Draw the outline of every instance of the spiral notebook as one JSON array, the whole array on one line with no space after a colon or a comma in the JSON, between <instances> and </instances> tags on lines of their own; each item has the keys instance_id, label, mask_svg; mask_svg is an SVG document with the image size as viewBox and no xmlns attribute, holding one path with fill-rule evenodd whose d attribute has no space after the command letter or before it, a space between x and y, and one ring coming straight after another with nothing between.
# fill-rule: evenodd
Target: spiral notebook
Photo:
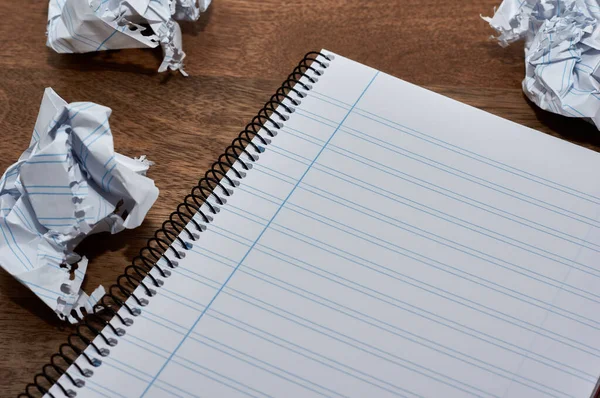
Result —
<instances>
[{"instance_id":1,"label":"spiral notebook","mask_svg":"<svg viewBox=\"0 0 600 398\"><path fill-rule=\"evenodd\" d=\"M55 397L448 397L590 397L600 374L600 191L598 154L462 104L327 51L309 53L250 124L171 217L159 239L155 239L126 277L110 289L102 315L88 317L54 361L59 377L48 372L29 387ZM98 335L65 371L91 331ZM142 267L153 266L140 285ZM120 306L115 317L105 316Z\"/></svg>"}]
</instances>

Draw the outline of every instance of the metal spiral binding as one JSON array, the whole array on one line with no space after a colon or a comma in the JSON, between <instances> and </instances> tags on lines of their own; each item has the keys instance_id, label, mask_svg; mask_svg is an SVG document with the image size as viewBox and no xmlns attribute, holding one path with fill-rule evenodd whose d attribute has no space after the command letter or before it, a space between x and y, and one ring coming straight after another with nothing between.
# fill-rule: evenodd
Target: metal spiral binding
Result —
<instances>
[{"instance_id":1,"label":"metal spiral binding","mask_svg":"<svg viewBox=\"0 0 600 398\"><path fill-rule=\"evenodd\" d=\"M177 250L173 245L176 240L185 251L191 248L179 235L183 232L192 241L198 240L206 226L196 221L194 214L200 215L204 223L209 224L226 200L252 167L251 162L257 161L261 150L253 141L255 137L266 147L289 117L307 94L334 56L309 51L258 113L198 182L177 208L147 242L123 273L94 307L94 312L81 319L73 310L73 314L80 322L75 332L68 337L67 343L60 345L58 353L52 355L50 361L18 397L36 398L29 390L56 398L49 390L53 385L57 385L66 397L76 397L76 391L60 382L59 378L64 374L72 387L81 388L85 385L85 379L93 376L93 368L101 366L102 360L83 351L90 345L99 357L107 357L110 353L109 348L100 348L92 341L98 336L110 347L117 345L117 339L105 336L103 332L106 327L110 328L116 336L126 335L126 329L112 325L109 321L116 317L124 328L134 324L133 318L123 317L115 308L125 308L132 317L140 316L143 307L149 304L148 299L135 295L134 290L141 285L147 297L152 297L164 282L149 272L155 268L162 278L168 278L172 273L167 267L173 269L178 266L178 260L185 257L185 252ZM79 366L75 361L81 355L92 368ZM140 307L133 307L125 302L131 296ZM76 375L66 372L73 365ZM157 265L162 258L168 267ZM232 170L236 180L226 174ZM201 208L202 204L207 206L207 215ZM269 137L258 134L262 129ZM172 253L175 260L169 258L166 253ZM234 168L236 161L242 170ZM293 106L283 103L286 98ZM216 204L211 203L208 198L213 198ZM241 159L244 153L249 160ZM195 231L188 229L189 222ZM309 83L301 82L303 76ZM307 75L308 70L316 76ZM150 283L143 282L147 276ZM255 150L253 155L249 148Z\"/></svg>"}]
</instances>

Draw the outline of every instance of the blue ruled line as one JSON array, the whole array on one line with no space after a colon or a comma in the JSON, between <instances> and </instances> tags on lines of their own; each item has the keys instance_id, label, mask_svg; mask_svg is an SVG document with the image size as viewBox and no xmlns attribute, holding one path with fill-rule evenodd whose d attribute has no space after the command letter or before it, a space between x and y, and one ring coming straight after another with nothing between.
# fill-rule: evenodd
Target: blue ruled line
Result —
<instances>
[{"instance_id":1,"label":"blue ruled line","mask_svg":"<svg viewBox=\"0 0 600 398\"><path fill-rule=\"evenodd\" d=\"M327 388L302 377L287 371L279 367L259 359L225 344L200 333L194 332L193 334L206 340L208 340L219 345L227 348L227 349L251 360L247 360L223 349L214 346L193 336L189 338L239 360L289 382L296 385L313 392L326 397L330 397L330 396L315 389L302 384L282 375L254 363L250 361L253 360L260 363L273 368L297 379L308 383L327 391L332 392L337 395L346 398L350 398L340 393L333 391Z\"/></svg>"},{"instance_id":2,"label":"blue ruled line","mask_svg":"<svg viewBox=\"0 0 600 398\"><path fill-rule=\"evenodd\" d=\"M246 333L257 337L263 340L320 364L369 384L391 393L397 396L406 397L406 396L379 385L375 383L352 374L349 372L336 367L325 362L293 349L283 344L274 341L249 330L251 328L259 332L297 348L301 351L305 351L315 356L319 357L367 377L371 378L377 381L396 389L410 393L410 392L400 387L354 368L345 364L310 350L305 347L296 344L239 320L233 317L227 315L212 308L207 316L217 320L232 327L236 328ZM241 327L220 318L210 313L215 313L239 323L246 327Z\"/></svg>"},{"instance_id":3,"label":"blue ruled line","mask_svg":"<svg viewBox=\"0 0 600 398\"><path fill-rule=\"evenodd\" d=\"M295 236L289 234L278 229L273 230L304 243L342 258L351 262L387 276L409 284L410 285L424 290L437 295L439 294L391 275L363 264L334 252L308 242ZM523 301L525 303L543 309L547 309L545 306L522 300L524 299L512 295L506 292L470 279L455 273L422 261L412 257L408 257L416 261L419 261L425 264L441 271L446 272L452 275L469 281L476 284L512 298ZM376 267L381 268L398 275L424 284L433 288L435 287L409 277L403 274L389 268L357 256L335 247L333 247L323 242L319 242L320 244L334 249L354 258L357 258ZM508 322L514 325L556 341L595 356L600 357L600 354L595 354L572 345L535 331L523 326L491 314L482 311L468 305L469 308L477 310L500 320ZM590 349L595 350L595 348L573 340L551 331L541 328L541 330L564 339L569 340ZM498 312L495 310L474 302L441 289L435 288L447 294L457 297L461 299L483 307L491 311ZM303 234L280 225L276 224L278 227L283 228L308 239L312 239L311 238ZM548 309L551 312L577 322L581 322L581 321L558 312ZM509 315L499 312L502 315L522 322L530 326L539 328L537 326L513 317ZM493 284L517 294L521 294L521 293L486 280L482 279L484 282ZM593 322L595 321L564 309L557 308L565 312ZM526 295L523 296L535 301L538 301L542 304L547 305L548 303L542 301ZM462 305L467 305L451 298L443 296L442 297ZM263 246L266 248L284 255L283 253L269 247ZM212 230L216 233L229 239L233 239ZM222 261L206 256L225 265ZM321 269L310 264L306 263L307 265L322 270ZM256 249L260 252L267 253L260 249ZM432 315L440 317L439 315L432 313ZM421 309L417 307L417 309L427 312L427 311ZM493 336L487 336L491 338L496 338ZM507 344L511 344L504 341L501 341ZM235 262L234 260L228 259L230 261ZM591 326L584 323L582 323L587 326ZM465 327L463 324L459 326ZM520 349L521 347L514 346ZM447 266L452 269L455 268ZM199 254L206 255L198 252ZM296 259L294 260L301 261Z\"/></svg>"},{"instance_id":4,"label":"blue ruled line","mask_svg":"<svg viewBox=\"0 0 600 398\"><path fill-rule=\"evenodd\" d=\"M309 272L322 278L324 278L368 296L391 305L395 307L413 314L424 318L457 331L478 339L484 342L518 355L523 355L514 350L484 339L480 336L474 335L452 326L422 314L382 299L375 296L339 282L309 270L303 267L294 264L279 257L273 255L259 248L257 251L278 259L299 268ZM418 307L415 309L429 314L435 317L440 318L448 322L456 323L459 326L481 334L487 337L521 350L527 351L527 350L495 337L478 331L461 324L452 321L437 314L429 312ZM459 304L466 305L467 307L502 321L505 321L519 327L524 327L522 326L499 317L485 312L473 307L436 293L410 283L406 282L410 285L424 290L437 295L443 298L448 299ZM369 288L333 274L337 277L359 286L362 288L375 292L407 306L412 307L413 306L395 298L375 291ZM587 381L591 381L591 379L585 379L585 377L572 373L563 369L558 368L533 357L532 359L543 364ZM527 330L551 339L560 343L565 344L573 348L578 349L591 355L599 356L577 347L545 335L530 329L524 328ZM264 275L270 278L275 279L290 286L295 287L294 285L265 274L251 267L244 265L245 268ZM534 354L546 360L568 368L571 368L570 366L553 360L537 354ZM329 274L329 272L325 271L320 268L297 259L290 257L296 261L304 263L312 267ZM377 272L400 281L404 281L391 275L375 270ZM245 271L241 271L253 277L264 281L270 283L262 278L249 273ZM286 255L267 246L259 245L260 246L283 255ZM229 265L219 260L209 257L213 260L219 262L228 267L233 268L233 265ZM590 377L590 378L595 377L591 375L574 368L572 368L574 370ZM202 278L207 279L207 278L200 274L191 271L187 271ZM341 256L344 258L359 265L364 265ZM469 355L458 352L462 355L469 357ZM445 347L446 349L457 352L449 348ZM489 366L496 367L493 365L485 363ZM473 303L476 304L470 300L464 299ZM446 293L451 295L453 294L443 291ZM230 260L230 261L234 263L236 261ZM371 267L365 267L373 270ZM510 316L500 313L503 315L510 317ZM369 315L361 314L367 317ZM565 338L563 336L557 335L557 336ZM404 276L402 273L398 275ZM307 243L307 242L301 240L302 242ZM509 372L507 371L502 369L502 371ZM191 278L194 280L199 281L193 278ZM492 309L490 309L493 311L498 312ZM396 272L389 270L390 271L396 273ZM556 333L548 332L554 334ZM325 250L320 248L318 249ZM275 230L278 232L282 232ZM360 259L365 261L364 259ZM248 296L253 298L252 296Z\"/></svg>"},{"instance_id":5,"label":"blue ruled line","mask_svg":"<svg viewBox=\"0 0 600 398\"><path fill-rule=\"evenodd\" d=\"M476 200L467 196L452 191L432 183L393 169L386 165L371 159L362 156L337 145L331 144L325 150L343 156L345 158L364 165L406 182L413 184L451 199L521 225L580 246L584 243L588 244L583 246L590 250L600 252L600 245L581 239L581 238L547 226ZM326 173L340 179L340 177L326 171L321 168L328 168L347 177L353 177L329 166L317 163L315 169ZM279 152L279 148L273 144L269 146L271 151L287 158L305 165L305 163ZM495 213L495 211L507 214L507 215ZM549 231L541 229L535 226L548 229ZM599 248L594 248L587 245L595 246ZM404 176L411 178L407 180ZM391 170L386 170L382 168L383 167ZM456 195L457 197L452 196L448 194ZM561 233L563 236L556 235ZM380 166L380 167L374 166L373 164ZM379 187L377 189L385 190ZM516 220L510 217L518 218ZM526 223L535 224L530 225Z\"/></svg>"},{"instance_id":6,"label":"blue ruled line","mask_svg":"<svg viewBox=\"0 0 600 398\"><path fill-rule=\"evenodd\" d=\"M386 149L427 165L441 170L445 172L467 180L473 183L481 185L485 187L526 202L531 204L576 220L591 225L587 222L575 218L566 214L545 207L515 195L510 194L469 179L467 176L499 187L515 194L519 194L526 198L554 207L568 213L571 213L585 219L596 222L597 221L590 218L576 213L544 201L538 198L534 198L506 187L486 180L469 173L444 164L417 154L401 147L396 146L388 142L383 141L376 138L371 135L359 130L345 126L342 130L343 133L349 134L355 136L355 134L347 131L348 129L361 134L375 140L380 141L386 145L378 145ZM510 171L506 169L470 156L442 145L436 143L419 136L393 126L370 117L356 112L355 114L371 120L401 132L408 134L425 141L462 155L487 164L498 169L514 174L529 180L577 197L584 200L590 201L594 203L600 204L600 203L567 191L551 186L530 178ZM464 174L465 176L457 174L452 171L446 170L434 165L390 149L390 146L394 147L434 163L438 164L456 172ZM320 120L311 116L298 113L300 115L307 118L327 126L330 125ZM566 188L593 198L600 199L592 195L566 187ZM544 180L543 178L534 175L515 168L514 169L525 174L529 174L534 177ZM428 137L448 145L453 145L429 136ZM377 145L377 144L369 140L356 136L358 138ZM463 148L456 147L466 152L471 152ZM426 134L413 130L417 133L426 136ZM481 155L472 152L475 155L485 158ZM358 110L366 113L370 112L358 109ZM560 184L545 180L555 184L561 186ZM380 119L388 120L378 116ZM502 164L503 166L512 167L507 165ZM493 159L488 160L495 162Z\"/></svg>"},{"instance_id":7,"label":"blue ruled line","mask_svg":"<svg viewBox=\"0 0 600 398\"><path fill-rule=\"evenodd\" d=\"M173 352L167 361L166 361L142 394L140 398L145 396L145 395L154 382L162 372L171 359L176 353L206 312L206 311L211 305L225 286L233 276L237 268L236 267L225 281L219 290L215 294L204 310L197 319ZM313 164L317 160L327 145L335 135L352 111L352 110L364 95L379 73L377 71L356 101L353 107L345 116L331 136L318 153L313 160ZM284 204L282 204L272 217L269 222L256 239L254 244L249 248L245 255L238 264L238 268L248 255L256 243L263 235L273 220L279 213ZM298 185L306 175L310 169L310 165L305 171L295 187L291 190L286 199L286 202L293 193Z\"/></svg>"}]
</instances>

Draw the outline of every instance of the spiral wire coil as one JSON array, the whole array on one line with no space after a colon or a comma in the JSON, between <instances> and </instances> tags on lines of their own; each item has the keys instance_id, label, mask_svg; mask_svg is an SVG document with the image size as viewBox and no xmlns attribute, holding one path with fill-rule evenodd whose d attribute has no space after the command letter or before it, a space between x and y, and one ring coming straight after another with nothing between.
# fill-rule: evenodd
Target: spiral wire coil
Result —
<instances>
[{"instance_id":1,"label":"spiral wire coil","mask_svg":"<svg viewBox=\"0 0 600 398\"><path fill-rule=\"evenodd\" d=\"M226 198L230 196L263 150L252 140L256 139L266 147L292 113L326 69L333 57L314 51L306 54L283 83L210 168L147 243L96 305L93 312L80 319L74 310L72 314L80 321L75 331L50 359L50 361L18 397L36 398L36 392L56 398L49 390L54 384L68 397L77 397L76 391L58 380L64 375L74 388L85 387L85 379L93 376L93 369L102 365L101 357L110 355L109 348L100 348L93 340L99 336L110 348L119 342L113 337L106 337L103 331L107 327L117 336L126 335L126 329L134 323L133 318L141 314L141 308L149 304L149 300L133 292L140 285L147 297L153 297L165 282L160 278L168 278L180 259L185 258L185 251L192 247L181 238L182 233L193 242L199 239L206 226L195 219L195 214L199 215L205 224L210 224L222 205L226 205ZM81 355L92 368L83 367L75 361ZM123 317L116 308L124 308L131 317ZM91 356L84 351L90 346L99 357ZM135 307L125 303L131 296L139 307ZM110 321L116 317L122 327L115 327ZM177 240L183 251L177 250L173 245ZM72 375L67 371L72 365L76 374ZM155 276L150 273L155 268L160 276ZM233 172L235 179L228 175L229 170ZM171 253L175 259L170 259L166 253ZM157 264L162 259L166 266ZM247 160L242 159L241 154L246 154ZM304 76L309 83L300 81ZM286 98L292 106L284 104ZM206 212L200 208L206 204ZM234 167L237 162L241 170ZM211 196L216 204L208 200ZM261 135L261 129L268 137ZM309 71L315 76L310 76Z\"/></svg>"}]
</instances>

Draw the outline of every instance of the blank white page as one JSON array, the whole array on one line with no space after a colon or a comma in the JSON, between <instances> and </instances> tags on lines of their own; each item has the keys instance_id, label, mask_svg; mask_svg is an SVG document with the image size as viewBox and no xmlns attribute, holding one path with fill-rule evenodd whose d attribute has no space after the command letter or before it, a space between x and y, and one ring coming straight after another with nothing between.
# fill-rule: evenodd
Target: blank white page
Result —
<instances>
[{"instance_id":1,"label":"blank white page","mask_svg":"<svg viewBox=\"0 0 600 398\"><path fill-rule=\"evenodd\" d=\"M211 201L220 210L209 224L198 214L195 219L207 227L193 243L185 232L179 236L190 246L172 245L185 256L153 297L146 297L141 287L135 293L149 300L139 316L133 317L122 307L120 314L136 322L127 328L116 318L111 323L127 331L107 357L100 357L91 346L87 355L103 360L82 388L74 388L64 376L60 382L85 397L574 397L590 397L600 373L600 243L598 154L462 104L337 55L299 105L267 145L254 139L261 152L256 162L242 156L251 167L239 181L229 197L223 206ZM51 393L60 398L63 393L55 385ZM98 347L107 347L99 337L95 340ZM76 363L91 368L83 357ZM68 373L82 379L73 367ZM105 337L115 337L107 327ZM175 261L171 249L165 255Z\"/></svg>"}]
</instances>

